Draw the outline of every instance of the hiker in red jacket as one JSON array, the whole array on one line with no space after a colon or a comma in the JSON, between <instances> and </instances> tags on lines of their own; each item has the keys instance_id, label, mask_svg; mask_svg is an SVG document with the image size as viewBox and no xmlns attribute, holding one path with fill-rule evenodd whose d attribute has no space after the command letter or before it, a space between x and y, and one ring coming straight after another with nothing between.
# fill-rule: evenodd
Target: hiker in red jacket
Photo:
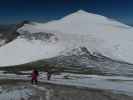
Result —
<instances>
[{"instance_id":1,"label":"hiker in red jacket","mask_svg":"<svg viewBox=\"0 0 133 100\"><path fill-rule=\"evenodd\" d=\"M31 82L33 85L34 81L36 85L38 82L38 75L39 75L37 70L35 69L33 69L32 72L32 77Z\"/></svg>"}]
</instances>

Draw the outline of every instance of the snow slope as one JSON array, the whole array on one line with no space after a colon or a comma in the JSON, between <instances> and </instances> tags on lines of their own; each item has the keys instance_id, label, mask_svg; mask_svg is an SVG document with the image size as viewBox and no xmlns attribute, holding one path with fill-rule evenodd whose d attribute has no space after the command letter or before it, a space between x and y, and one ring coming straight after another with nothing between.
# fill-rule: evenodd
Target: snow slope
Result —
<instances>
[{"instance_id":1,"label":"snow slope","mask_svg":"<svg viewBox=\"0 0 133 100\"><path fill-rule=\"evenodd\" d=\"M60 44L47 43L47 44L44 42L37 40L29 41L25 39L21 38L17 38L17 39L10 43L0 48L0 55L1 59L0 62L0 66L2 66L17 65L27 63L33 61L39 60L41 59L48 58L56 56L58 56L58 54L62 49L60 45Z\"/></svg>"},{"instance_id":2,"label":"snow slope","mask_svg":"<svg viewBox=\"0 0 133 100\"><path fill-rule=\"evenodd\" d=\"M17 65L41 59L49 58L57 56L62 54L66 54L66 52L71 52L72 49L82 47L87 47L88 49L91 53L96 52L104 55L113 59L124 61L128 62L133 63L133 57L132 53L133 49L133 39L132 35L133 31L133 28L129 26L105 17L103 16L98 15L89 13L81 10L78 11L63 18L59 20L49 22L44 24L42 23L36 23L26 24L22 27L17 30L20 34L24 34L28 32L30 34L35 33L33 34L37 34L40 32L49 33L47 34L51 33L55 35L57 40L48 42L40 40L28 40L24 38L19 37L13 41L6 45L0 48L0 66Z\"/></svg>"},{"instance_id":3,"label":"snow slope","mask_svg":"<svg viewBox=\"0 0 133 100\"><path fill-rule=\"evenodd\" d=\"M75 47L84 46L88 48L90 52L97 52L102 54L106 56L114 59L121 60L133 63L133 55L130 54L132 54L133 46L133 37L132 39L133 28L129 26L113 20L106 17L90 13L80 10L63 18L59 20L55 21L49 22L46 24L37 24L37 23L34 25L26 25L17 31L21 32L20 33L23 31L28 31L32 33L43 31L44 32L57 33L55 34L59 35L61 42L63 42L69 47ZM130 46L130 50L129 48Z\"/></svg>"}]
</instances>

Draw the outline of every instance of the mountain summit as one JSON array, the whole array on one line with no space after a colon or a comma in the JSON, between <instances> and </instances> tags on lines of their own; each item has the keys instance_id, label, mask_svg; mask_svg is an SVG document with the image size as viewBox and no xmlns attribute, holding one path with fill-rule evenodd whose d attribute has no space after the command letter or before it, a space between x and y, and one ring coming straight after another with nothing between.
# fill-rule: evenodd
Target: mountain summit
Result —
<instances>
[{"instance_id":1,"label":"mountain summit","mask_svg":"<svg viewBox=\"0 0 133 100\"><path fill-rule=\"evenodd\" d=\"M87 48L87 49L91 54L96 53L100 54L115 60L123 61L131 63L133 63L133 57L132 53L133 49L133 28L129 26L119 22L100 15L93 14L82 10L80 10L76 12L58 20L47 22L49 23L38 23L34 22L34 24L26 23L16 31L21 35L18 38L6 45L0 48L0 66L17 65L26 63L37 60L55 57L62 55L66 55L74 53L73 52L73 50L83 47ZM46 39L42 39L43 36ZM27 40L27 36L28 38L30 40Z\"/></svg>"}]
</instances>

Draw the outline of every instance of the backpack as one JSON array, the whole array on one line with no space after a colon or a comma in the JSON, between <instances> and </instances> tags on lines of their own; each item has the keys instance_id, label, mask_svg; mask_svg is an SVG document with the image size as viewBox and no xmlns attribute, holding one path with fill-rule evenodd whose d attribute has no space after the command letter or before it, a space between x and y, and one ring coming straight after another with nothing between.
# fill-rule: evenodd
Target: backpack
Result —
<instances>
[{"instance_id":1,"label":"backpack","mask_svg":"<svg viewBox=\"0 0 133 100\"><path fill-rule=\"evenodd\" d=\"M38 77L39 76L39 72L36 70L35 69L35 73Z\"/></svg>"}]
</instances>

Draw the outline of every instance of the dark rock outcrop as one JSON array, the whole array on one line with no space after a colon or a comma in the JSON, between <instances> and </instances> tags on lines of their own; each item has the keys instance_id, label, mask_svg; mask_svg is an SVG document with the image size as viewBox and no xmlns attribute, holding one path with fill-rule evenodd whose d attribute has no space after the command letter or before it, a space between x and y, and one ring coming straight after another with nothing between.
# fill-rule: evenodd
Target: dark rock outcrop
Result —
<instances>
[{"instance_id":1,"label":"dark rock outcrop","mask_svg":"<svg viewBox=\"0 0 133 100\"><path fill-rule=\"evenodd\" d=\"M25 24L27 24L31 22L29 21L24 21L22 22L17 24L5 25L0 25L0 40L5 40L5 44L12 41L13 40L18 36L19 36L19 32L18 34L17 29L18 29L24 25Z\"/></svg>"}]
</instances>

